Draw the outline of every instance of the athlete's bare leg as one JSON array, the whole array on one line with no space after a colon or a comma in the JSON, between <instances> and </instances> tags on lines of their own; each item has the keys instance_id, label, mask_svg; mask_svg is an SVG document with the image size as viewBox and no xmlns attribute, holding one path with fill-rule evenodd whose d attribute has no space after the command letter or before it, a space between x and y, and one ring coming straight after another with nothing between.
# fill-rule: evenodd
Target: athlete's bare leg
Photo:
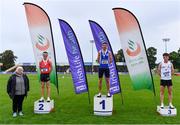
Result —
<instances>
[{"instance_id":1,"label":"athlete's bare leg","mask_svg":"<svg viewBox=\"0 0 180 125\"><path fill-rule=\"evenodd\" d=\"M160 88L160 97L161 107L165 106L164 105L164 91L165 87L161 85Z\"/></svg>"},{"instance_id":2,"label":"athlete's bare leg","mask_svg":"<svg viewBox=\"0 0 180 125\"><path fill-rule=\"evenodd\" d=\"M169 104L172 108L173 107L172 102L172 86L168 86L168 94Z\"/></svg>"},{"instance_id":3,"label":"athlete's bare leg","mask_svg":"<svg viewBox=\"0 0 180 125\"><path fill-rule=\"evenodd\" d=\"M106 80L106 85L108 94L109 93L110 85L110 79L109 78L105 78Z\"/></svg>"},{"instance_id":4,"label":"athlete's bare leg","mask_svg":"<svg viewBox=\"0 0 180 125\"><path fill-rule=\"evenodd\" d=\"M46 84L47 92L47 97L51 98L50 97L50 82L49 80Z\"/></svg>"},{"instance_id":5,"label":"athlete's bare leg","mask_svg":"<svg viewBox=\"0 0 180 125\"><path fill-rule=\"evenodd\" d=\"M44 97L44 90L45 86L44 88L45 84L43 81L41 84L41 97Z\"/></svg>"},{"instance_id":6,"label":"athlete's bare leg","mask_svg":"<svg viewBox=\"0 0 180 125\"><path fill-rule=\"evenodd\" d=\"M99 93L103 92L102 91L102 78L99 78L98 85Z\"/></svg>"}]
</instances>

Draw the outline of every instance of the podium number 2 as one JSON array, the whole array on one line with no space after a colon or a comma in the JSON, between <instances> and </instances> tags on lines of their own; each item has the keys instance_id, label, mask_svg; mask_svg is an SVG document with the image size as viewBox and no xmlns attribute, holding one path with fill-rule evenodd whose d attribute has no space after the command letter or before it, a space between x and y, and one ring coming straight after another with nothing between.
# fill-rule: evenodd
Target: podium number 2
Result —
<instances>
[{"instance_id":1,"label":"podium number 2","mask_svg":"<svg viewBox=\"0 0 180 125\"><path fill-rule=\"evenodd\" d=\"M99 103L102 104L102 109L105 109L105 100L103 100Z\"/></svg>"},{"instance_id":2,"label":"podium number 2","mask_svg":"<svg viewBox=\"0 0 180 125\"><path fill-rule=\"evenodd\" d=\"M43 104L39 104L39 110L45 110L43 109L44 105Z\"/></svg>"}]
</instances>

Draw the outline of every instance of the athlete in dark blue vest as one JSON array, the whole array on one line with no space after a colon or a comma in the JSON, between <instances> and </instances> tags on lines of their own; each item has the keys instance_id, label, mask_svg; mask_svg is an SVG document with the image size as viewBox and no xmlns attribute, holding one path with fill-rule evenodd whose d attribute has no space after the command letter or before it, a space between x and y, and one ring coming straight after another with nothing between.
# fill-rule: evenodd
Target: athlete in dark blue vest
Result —
<instances>
[{"instance_id":1,"label":"athlete in dark blue vest","mask_svg":"<svg viewBox=\"0 0 180 125\"><path fill-rule=\"evenodd\" d=\"M99 87L98 85L99 89L99 92L98 97L101 97L102 83L102 79L104 73L105 75L105 77L107 89L107 97L110 97L111 96L109 92L110 85L110 81L109 79L110 77L109 64L112 63L112 55L110 51L108 51L108 44L105 42L102 43L102 48L98 53L98 55L97 60L100 65L99 66L99 74L98 72L99 78Z\"/></svg>"}]
</instances>

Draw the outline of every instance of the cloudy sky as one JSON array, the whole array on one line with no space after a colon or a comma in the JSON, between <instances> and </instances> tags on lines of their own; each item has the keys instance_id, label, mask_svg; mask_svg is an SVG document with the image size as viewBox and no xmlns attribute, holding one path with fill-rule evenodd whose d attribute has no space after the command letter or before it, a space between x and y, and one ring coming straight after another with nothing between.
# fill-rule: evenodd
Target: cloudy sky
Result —
<instances>
[{"instance_id":1,"label":"cloudy sky","mask_svg":"<svg viewBox=\"0 0 180 125\"><path fill-rule=\"evenodd\" d=\"M99 23L104 29L108 36L115 54L121 47L120 40L117 30L114 15L112 8L117 7L122 7L127 9L134 13L138 19L140 23L143 33L146 45L147 48L151 46L157 48L157 63L163 58L161 56L165 48L163 43L162 38L170 38L170 42L168 44L168 53L174 50L177 51L180 46L180 0L45 0L4 0L0 0L0 53L5 50L9 49L13 50L18 58L17 63L30 62L35 62L33 52L31 41L26 18L23 2L31 2L36 4L42 7L49 15L51 20L53 33L57 58L57 62L67 62L67 58L62 37L57 18L63 19L67 21L73 28L77 36L82 51L83 57L86 62L91 62L91 46L90 42L93 38L89 25L88 20L90 19L95 21ZM94 55L98 54L97 53L94 45ZM95 61L96 56L94 56Z\"/></svg>"}]
</instances>

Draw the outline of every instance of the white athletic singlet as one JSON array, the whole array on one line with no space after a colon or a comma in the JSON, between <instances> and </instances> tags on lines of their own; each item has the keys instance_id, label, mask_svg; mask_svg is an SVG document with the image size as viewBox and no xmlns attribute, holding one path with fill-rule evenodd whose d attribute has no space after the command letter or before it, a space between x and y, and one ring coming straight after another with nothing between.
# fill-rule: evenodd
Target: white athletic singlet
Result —
<instances>
[{"instance_id":1,"label":"white athletic singlet","mask_svg":"<svg viewBox=\"0 0 180 125\"><path fill-rule=\"evenodd\" d=\"M161 62L161 80L171 80L171 71L172 63L169 61L166 63L163 62L165 61Z\"/></svg>"}]
</instances>

